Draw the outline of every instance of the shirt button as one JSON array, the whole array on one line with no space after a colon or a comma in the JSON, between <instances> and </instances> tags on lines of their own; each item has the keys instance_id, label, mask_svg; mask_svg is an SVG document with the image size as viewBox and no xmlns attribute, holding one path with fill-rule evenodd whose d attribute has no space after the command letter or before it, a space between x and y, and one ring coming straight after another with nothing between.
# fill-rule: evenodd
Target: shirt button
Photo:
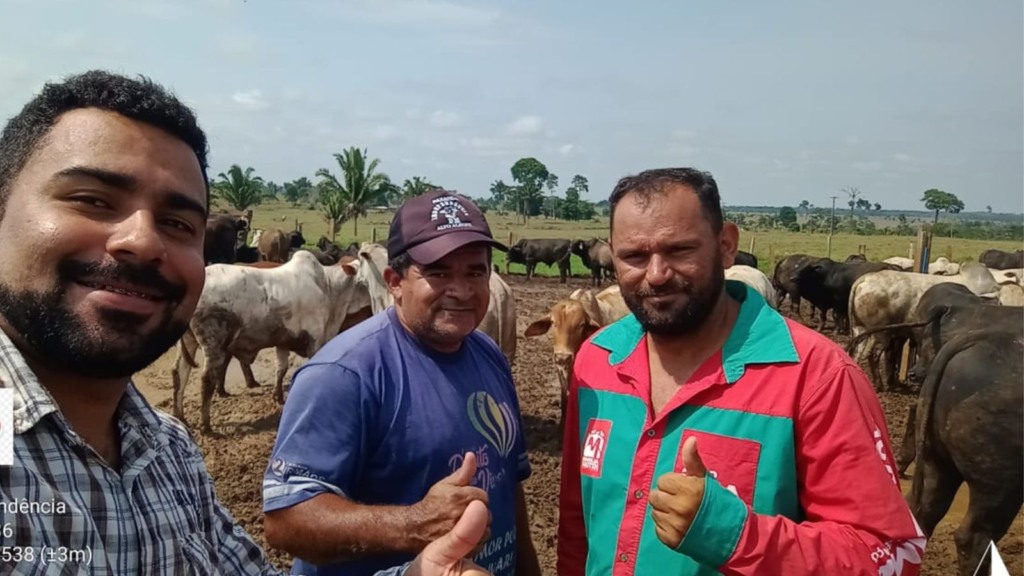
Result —
<instances>
[{"instance_id":1,"label":"shirt button","mask_svg":"<svg viewBox=\"0 0 1024 576\"><path fill-rule=\"evenodd\" d=\"M634 492L634 497L639 500L643 498L643 494L644 495L642 490L639 489Z\"/></svg>"},{"instance_id":2,"label":"shirt button","mask_svg":"<svg viewBox=\"0 0 1024 576\"><path fill-rule=\"evenodd\" d=\"M628 562L629 558L628 554L623 553L619 555L619 561L622 562Z\"/></svg>"},{"instance_id":3,"label":"shirt button","mask_svg":"<svg viewBox=\"0 0 1024 576\"><path fill-rule=\"evenodd\" d=\"M647 431L647 436L650 437L654 437L656 433L654 429L651 429Z\"/></svg>"}]
</instances>

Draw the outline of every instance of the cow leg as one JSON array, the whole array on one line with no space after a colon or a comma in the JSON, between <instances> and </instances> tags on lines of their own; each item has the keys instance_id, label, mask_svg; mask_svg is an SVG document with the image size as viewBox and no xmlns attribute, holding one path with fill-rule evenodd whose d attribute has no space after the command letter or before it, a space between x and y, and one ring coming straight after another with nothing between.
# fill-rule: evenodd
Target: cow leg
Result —
<instances>
[{"instance_id":1,"label":"cow leg","mask_svg":"<svg viewBox=\"0 0 1024 576\"><path fill-rule=\"evenodd\" d=\"M935 528L947 512L954 499L956 492L963 480L962 476L950 462L938 462L925 446L924 454L917 454L917 464L910 494L907 499L911 512L918 521L922 530L927 537L931 536Z\"/></svg>"},{"instance_id":2,"label":"cow leg","mask_svg":"<svg viewBox=\"0 0 1024 576\"><path fill-rule=\"evenodd\" d=\"M988 574L990 570L990 558L985 556L990 542L997 542L1005 535L1021 507L1022 501L1021 486L1006 486L993 482L987 482L982 486L969 486L969 503L967 512L963 520L954 533L954 540L956 545L960 575L970 576L977 573ZM977 570L984 556L986 565Z\"/></svg>"},{"instance_id":3,"label":"cow leg","mask_svg":"<svg viewBox=\"0 0 1024 576\"><path fill-rule=\"evenodd\" d=\"M527 260L526 265L526 279L529 280L532 278L536 264L536 263L531 260Z\"/></svg>"},{"instance_id":4,"label":"cow leg","mask_svg":"<svg viewBox=\"0 0 1024 576\"><path fill-rule=\"evenodd\" d=\"M231 357L219 351L208 351L201 379L202 385L202 401L201 414L202 430L205 435L213 432L210 422L210 406L215 390L222 388L229 362Z\"/></svg>"},{"instance_id":5,"label":"cow leg","mask_svg":"<svg viewBox=\"0 0 1024 576\"><path fill-rule=\"evenodd\" d=\"M251 389L260 387L259 383L255 378L251 367L251 363L243 361L239 359L240 366L247 388Z\"/></svg>"},{"instance_id":6,"label":"cow leg","mask_svg":"<svg viewBox=\"0 0 1024 576\"><path fill-rule=\"evenodd\" d=\"M190 331L186 331L178 345L178 356L172 372L174 415L180 421L185 422L183 411L183 400L184 392L191 375L192 364L188 361L188 357L194 361L195 355L198 350L198 343Z\"/></svg>"},{"instance_id":7,"label":"cow leg","mask_svg":"<svg viewBox=\"0 0 1024 576\"><path fill-rule=\"evenodd\" d=\"M276 347L277 359L277 369L276 382L274 396L275 400L280 404L284 404L283 383L284 378L289 366L290 351L286 348L280 347Z\"/></svg>"},{"instance_id":8,"label":"cow leg","mask_svg":"<svg viewBox=\"0 0 1024 576\"><path fill-rule=\"evenodd\" d=\"M904 479L908 478L906 471L914 460L916 448L916 414L917 404L912 404L908 407L907 419L902 442L898 452L895 455L896 464L899 477Z\"/></svg>"},{"instance_id":9,"label":"cow leg","mask_svg":"<svg viewBox=\"0 0 1024 576\"><path fill-rule=\"evenodd\" d=\"M800 296L798 294L794 295L790 295L790 309L791 313L795 307L795 313L797 317L801 320L803 320L802 311L802 301ZM813 307L812 309L812 321L813 319Z\"/></svg>"}]
</instances>

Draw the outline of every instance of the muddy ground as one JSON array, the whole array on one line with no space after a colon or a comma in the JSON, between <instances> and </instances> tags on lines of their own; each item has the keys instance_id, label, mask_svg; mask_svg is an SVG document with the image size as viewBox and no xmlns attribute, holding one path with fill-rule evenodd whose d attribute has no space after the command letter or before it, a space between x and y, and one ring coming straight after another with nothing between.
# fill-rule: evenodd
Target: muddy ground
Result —
<instances>
[{"instance_id":1,"label":"muddy ground","mask_svg":"<svg viewBox=\"0 0 1024 576\"><path fill-rule=\"evenodd\" d=\"M275 438L280 411L271 394L276 360L272 350L265 350L258 359L253 371L263 387L253 390L246 389L236 363L230 367L227 388L232 397L225 399L216 398L212 407L214 436L203 436L196 427L197 441L202 449L219 497L239 522L264 546L261 507L261 479ZM530 508L533 538L545 574L554 574L560 456L560 433L558 427L558 388L551 366L550 337L528 339L521 336L513 369L524 413L527 440L534 474L525 486ZM557 279L536 278L527 283L520 275L508 278L516 296L519 335L533 319L546 313L551 304L577 287L585 287L589 284L581 279L571 279L568 286L558 284ZM962 489L953 507L928 543L923 575L944 576L957 573L952 534L966 509L967 493ZM137 377L139 386L158 408L170 411L170 374L174 355L170 353ZM1024 522L1019 514L1010 532L998 545L1011 574L1024 575ZM908 393L885 393L881 396L894 446L901 442L907 407L915 398ZM193 373L185 406L187 421L194 426L198 420L198 374ZM271 559L281 568L291 567L289 557L277 551L269 551ZM288 378L303 359L293 355Z\"/></svg>"}]
</instances>

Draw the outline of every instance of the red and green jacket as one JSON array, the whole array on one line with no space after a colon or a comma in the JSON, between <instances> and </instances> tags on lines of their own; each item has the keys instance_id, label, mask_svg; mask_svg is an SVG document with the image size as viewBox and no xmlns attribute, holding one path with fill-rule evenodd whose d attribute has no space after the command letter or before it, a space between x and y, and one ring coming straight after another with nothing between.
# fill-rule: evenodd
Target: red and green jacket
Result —
<instances>
[{"instance_id":1,"label":"red and green jacket","mask_svg":"<svg viewBox=\"0 0 1024 576\"><path fill-rule=\"evenodd\" d=\"M609 326L584 343L576 359L569 392L563 452L558 539L558 572L560 576L691 575L846 575L917 576L926 541L900 492L884 416L869 380L845 353L827 338L776 313L755 290L729 280L726 292L741 303L737 321L722 349L697 370L654 419L650 406L650 376L645 332L632 314ZM657 538L647 496L661 474L682 471L681 445L689 435L697 436L700 456L708 471L704 496L693 523L677 549L671 549Z\"/></svg>"}]
</instances>

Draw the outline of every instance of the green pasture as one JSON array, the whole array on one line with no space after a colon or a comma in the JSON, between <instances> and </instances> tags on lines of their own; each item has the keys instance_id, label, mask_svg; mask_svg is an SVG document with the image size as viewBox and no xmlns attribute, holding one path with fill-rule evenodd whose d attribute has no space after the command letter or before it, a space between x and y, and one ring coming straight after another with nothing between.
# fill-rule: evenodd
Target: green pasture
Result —
<instances>
[{"instance_id":1,"label":"green pasture","mask_svg":"<svg viewBox=\"0 0 1024 576\"><path fill-rule=\"evenodd\" d=\"M535 217L524 224L511 214L504 215L491 212L486 215L496 240L513 243L521 238L562 238L573 239L608 238L608 218L589 221L568 221ZM769 274L778 260L790 254L803 253L825 257L828 250L828 234L812 234L781 230L757 231L741 230L740 249L753 252L757 256L761 270ZM269 202L254 208L253 228L278 228L289 231L300 225L308 244L314 244L321 235L328 235L329 227L320 212L303 207L293 207L285 202ZM850 254L858 253L863 245L868 260L879 261L892 256L912 257L911 246L917 238L906 236L862 236L836 233L832 239L831 258L842 261ZM974 240L954 238L932 237L932 260L942 255L954 262L976 260L982 251L993 248L1011 251L1023 249L1021 243L1010 241ZM350 243L375 239L382 244L386 239L392 211L372 211L365 217L344 223L338 231L336 242L344 248ZM577 258L573 256L571 270L574 275L590 275ZM541 265L536 270L537 275L558 276L557 267ZM494 260L504 272L505 257L503 253L496 251ZM512 264L510 272L525 274L525 266Z\"/></svg>"}]
</instances>

